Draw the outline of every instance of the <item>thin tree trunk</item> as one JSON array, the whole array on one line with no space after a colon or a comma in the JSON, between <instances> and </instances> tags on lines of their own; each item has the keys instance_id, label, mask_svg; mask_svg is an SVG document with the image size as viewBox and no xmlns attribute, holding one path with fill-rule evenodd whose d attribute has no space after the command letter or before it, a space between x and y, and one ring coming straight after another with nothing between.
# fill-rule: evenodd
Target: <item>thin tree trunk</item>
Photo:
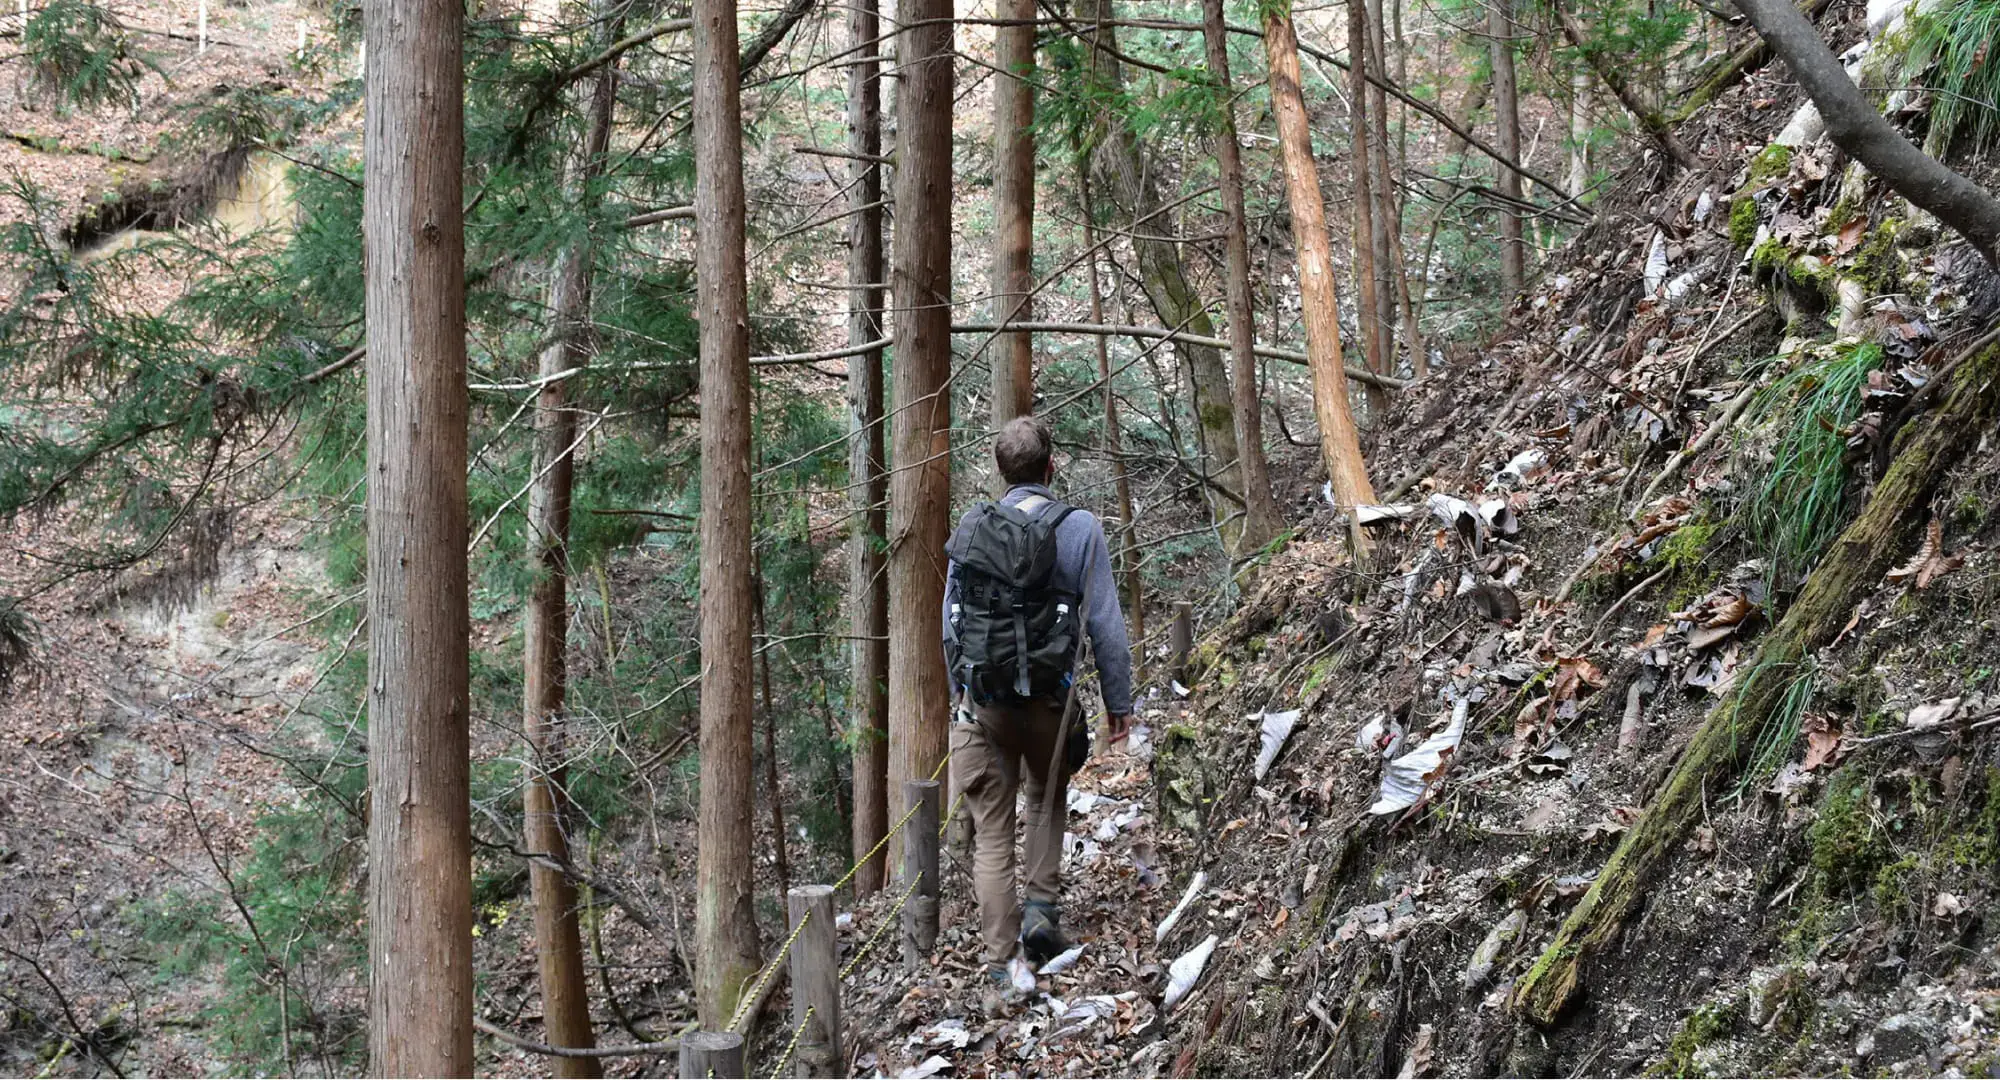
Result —
<instances>
[{"instance_id":1,"label":"thin tree trunk","mask_svg":"<svg viewBox=\"0 0 2000 1080\"><path fill-rule=\"evenodd\" d=\"M1373 167L1368 110L1366 0L1347 0L1349 68L1351 171L1353 196L1351 200L1352 250L1358 300L1356 314L1367 368L1379 374L1387 372L1387 363L1378 287L1379 276L1375 260L1377 232L1374 222ZM1369 386L1364 390L1371 416L1378 418L1388 399L1377 387Z\"/></svg>"},{"instance_id":2,"label":"thin tree trunk","mask_svg":"<svg viewBox=\"0 0 2000 1080\"><path fill-rule=\"evenodd\" d=\"M1513 42L1512 0L1488 0L1488 29L1492 74L1492 91L1496 120L1496 146L1509 160L1520 161L1521 139ZM1506 302L1511 303L1524 287L1526 260L1519 203L1522 197L1521 179L1514 171L1505 168L1497 170L1496 189L1509 203L1500 208L1501 236L1501 283Z\"/></svg>"},{"instance_id":3,"label":"thin tree trunk","mask_svg":"<svg viewBox=\"0 0 2000 1080\"><path fill-rule=\"evenodd\" d=\"M1092 165L1121 214L1129 220L1149 219L1133 245L1141 282L1156 315L1167 328L1214 338L1213 323L1184 266L1172 225L1156 213L1162 204L1138 136L1125 115L1107 115ZM1237 448L1232 390L1220 349L1176 341L1176 351L1188 372L1198 444L1205 470L1204 494L1226 550L1233 555L1242 551L1243 485ZM1114 93L1124 84L1110 0L1078 0L1078 17L1092 28L1087 78L1098 89Z\"/></svg>"},{"instance_id":4,"label":"thin tree trunk","mask_svg":"<svg viewBox=\"0 0 2000 1080\"><path fill-rule=\"evenodd\" d=\"M699 613L702 666L699 753L702 765L699 797L696 932L698 1017L704 1030L721 1030L730 1020L746 981L761 963L753 894L753 701L752 696L751 407L737 18L735 0L695 0L693 36L693 126L696 169L696 263L701 415L700 597Z\"/></svg>"},{"instance_id":5,"label":"thin tree trunk","mask_svg":"<svg viewBox=\"0 0 2000 1080\"><path fill-rule=\"evenodd\" d=\"M849 546L849 613L852 642L849 729L853 777L853 856L858 862L882 840L888 826L887 765L888 594L885 565L887 479L884 470L882 350L875 349L849 360L849 499L852 518ZM880 340L882 335L883 227L880 119L880 63L876 53L879 21L875 0L849 0L847 14L848 45L861 51L848 68L847 135L851 154L847 270L849 285L847 323L849 346ZM858 897L879 890L885 877L881 855L859 863L853 882Z\"/></svg>"},{"instance_id":6,"label":"thin tree trunk","mask_svg":"<svg viewBox=\"0 0 2000 1080\"><path fill-rule=\"evenodd\" d=\"M1001 25L996 31L995 48L997 75L993 84L994 177L993 181L994 249L991 277L992 309L996 322L1023 321L1032 317L1031 305L1035 175L1034 98L1032 83L1035 67L1035 0L999 0L999 18L1020 21L1017 25ZM1024 331L998 334L989 357L992 369L992 425L996 430L1007 421L1032 411L1034 397L1032 335Z\"/></svg>"},{"instance_id":7,"label":"thin tree trunk","mask_svg":"<svg viewBox=\"0 0 2000 1080\"><path fill-rule=\"evenodd\" d=\"M1366 553L1366 540L1351 508L1375 501L1350 410L1339 336L1338 305L1324 207L1301 88L1297 43L1288 5L1267 6L1263 19L1270 72L1270 91L1277 123L1298 263L1299 280L1323 459L1328 469L1336 502L1348 511L1351 540L1358 558Z\"/></svg>"},{"instance_id":8,"label":"thin tree trunk","mask_svg":"<svg viewBox=\"0 0 2000 1080\"><path fill-rule=\"evenodd\" d=\"M1215 138L1225 219L1227 272L1226 281L1235 434L1245 502L1242 551L1261 549L1285 527L1272 491L1264 449L1255 354L1247 223L1241 156L1236 125L1222 0L1202 0L1207 66L1222 99L1221 120ZM1096 262L1091 260L1093 319L1101 322L1101 303L1095 284ZM1107 437L1117 449L1110 393L1107 382ZM1115 458L1121 488L1126 486L1123 458ZM1099 339L1100 369L1104 368L1104 344ZM1120 493L1129 516L1129 493Z\"/></svg>"},{"instance_id":9,"label":"thin tree trunk","mask_svg":"<svg viewBox=\"0 0 2000 1080\"><path fill-rule=\"evenodd\" d=\"M782 901L792 887L776 733L776 720L770 676L771 654L768 644L767 616L765 584L759 560L755 580L755 623L758 636L766 640L766 644L758 654L759 689L766 764L766 784L773 836L773 850L777 880L776 896Z\"/></svg>"},{"instance_id":10,"label":"thin tree trunk","mask_svg":"<svg viewBox=\"0 0 2000 1080\"><path fill-rule=\"evenodd\" d=\"M896 94L898 141L894 199L899 223L893 236L894 371L893 472L890 482L890 519L894 530L888 557L890 641L888 663L889 791L901 794L906 780L930 778L946 753L948 688L939 655L944 579L943 547L949 534L951 397L948 382L952 358L950 343L953 65L955 60L951 0L905 0L897 12L905 27L899 34ZM888 865L902 866L901 844L892 840Z\"/></svg>"},{"instance_id":11,"label":"thin tree trunk","mask_svg":"<svg viewBox=\"0 0 2000 1080\"><path fill-rule=\"evenodd\" d=\"M1735 0L1771 48L1784 61L1818 108L1835 143L1890 187L1962 235L1993 264L2000 249L2000 199L1924 153L1897 132L1851 80L1803 13L1784 0Z\"/></svg>"},{"instance_id":12,"label":"thin tree trunk","mask_svg":"<svg viewBox=\"0 0 2000 1080\"><path fill-rule=\"evenodd\" d=\"M574 471L575 412L569 407L567 372L587 364L594 250L588 234L561 252L549 291L556 340L543 350L538 368L544 381L536 396L535 480L528 496L529 563L535 578L530 590L524 625L524 734L529 750L528 778L524 791L524 834L529 850L545 855L555 866L532 862L529 869L547 1040L551 1046L585 1049L595 1046L577 913L577 889L560 867L569 861L566 827L565 760L568 546ZM595 73L587 98L588 127L570 187L573 198L585 198L602 170L612 124L616 90L615 61ZM559 1077L601 1077L601 1058L556 1057L551 1066Z\"/></svg>"},{"instance_id":13,"label":"thin tree trunk","mask_svg":"<svg viewBox=\"0 0 2000 1080\"><path fill-rule=\"evenodd\" d=\"M1580 197L1589 184L1589 152L1590 124L1588 112L1589 88L1589 76L1585 71L1579 70L1572 74L1571 84L1569 157L1568 166L1568 194L1573 198Z\"/></svg>"},{"instance_id":14,"label":"thin tree trunk","mask_svg":"<svg viewBox=\"0 0 2000 1080\"><path fill-rule=\"evenodd\" d=\"M1143 585L1138 565L1139 545L1128 467L1122 452L1123 448L1116 396L1108 354L1108 337L1094 336L1096 359L1104 397L1104 446L1112 465L1119 510L1120 536L1117 570L1126 598L1128 626L1136 665L1142 652L1139 645L1145 638ZM1098 244L1088 161L1079 161L1078 184L1086 247L1094 252ZM1105 315L1097 256L1093 253L1088 260L1088 278L1092 318L1101 322Z\"/></svg>"},{"instance_id":15,"label":"thin tree trunk","mask_svg":"<svg viewBox=\"0 0 2000 1080\"><path fill-rule=\"evenodd\" d=\"M1411 353L1413 373L1420 378L1428 375L1428 357L1416 320L1405 263L1403 202L1396 180L1398 164L1406 165L1407 123L1398 123L1397 153L1392 157L1386 103L1373 114L1376 129L1378 218L1384 242L1379 261L1387 283L1385 326L1391 326L1400 318L1403 346ZM1371 3L1371 59L1378 82L1372 84L1380 98L1382 84L1388 82L1387 51L1380 2ZM1402 35L1400 0L1396 0L1396 42L1398 53L1397 85L1405 85L1406 71L1402 70L1408 52ZM1390 374L1396 374L1394 338L1391 334L1391 347L1386 351ZM1408 112L1399 101L1399 109Z\"/></svg>"},{"instance_id":16,"label":"thin tree trunk","mask_svg":"<svg viewBox=\"0 0 2000 1080\"><path fill-rule=\"evenodd\" d=\"M364 240L367 355L369 823L370 1071L378 1076L470 1076L474 1066L470 847L467 525L467 395L464 306L462 5L456 0L411 0L393 7L372 3L365 8Z\"/></svg>"}]
</instances>

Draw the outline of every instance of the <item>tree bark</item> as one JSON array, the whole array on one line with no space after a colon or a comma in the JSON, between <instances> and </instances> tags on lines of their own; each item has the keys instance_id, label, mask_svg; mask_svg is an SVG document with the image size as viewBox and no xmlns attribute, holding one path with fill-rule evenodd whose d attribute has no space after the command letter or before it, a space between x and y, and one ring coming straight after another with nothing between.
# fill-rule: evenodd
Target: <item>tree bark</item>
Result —
<instances>
[{"instance_id":1,"label":"tree bark","mask_svg":"<svg viewBox=\"0 0 2000 1080\"><path fill-rule=\"evenodd\" d=\"M1366 552L1366 541L1351 509L1355 506L1375 502L1350 411L1339 336L1338 307L1324 207L1301 88L1297 43L1288 5L1278 4L1265 8L1264 25L1271 97L1276 116L1298 265L1299 280L1322 451L1336 501L1349 512L1350 534L1357 556Z\"/></svg>"},{"instance_id":2,"label":"tree bark","mask_svg":"<svg viewBox=\"0 0 2000 1080\"><path fill-rule=\"evenodd\" d=\"M1369 147L1370 133L1368 110L1366 0L1347 0L1347 37L1349 53L1350 133L1352 190L1351 211L1354 274L1358 299L1356 314L1368 370L1385 374L1387 363L1380 303L1373 185L1374 165ZM1378 388L1371 386L1364 391L1371 416L1378 416L1388 400Z\"/></svg>"},{"instance_id":3,"label":"tree bark","mask_svg":"<svg viewBox=\"0 0 2000 1080\"><path fill-rule=\"evenodd\" d=\"M889 616L888 699L890 791L903 792L905 781L928 779L946 754L948 690L940 652L944 572L943 547L950 531L950 345L952 154L951 130L954 99L953 9L950 0L905 0L898 14L906 27L899 32L896 101L899 140L894 198L899 223L893 235L894 372L893 473L890 483L890 519L893 531L888 557ZM891 841L891 865L902 865L900 842Z\"/></svg>"},{"instance_id":4,"label":"tree bark","mask_svg":"<svg viewBox=\"0 0 2000 1080\"><path fill-rule=\"evenodd\" d=\"M1568 167L1568 194L1573 198L1581 197L1589 182L1589 149L1590 125L1588 112L1589 90L1589 75L1579 69L1573 73L1571 81L1569 158Z\"/></svg>"},{"instance_id":5,"label":"tree bark","mask_svg":"<svg viewBox=\"0 0 2000 1080\"><path fill-rule=\"evenodd\" d=\"M1221 117L1215 137L1226 232L1226 282L1231 362L1231 383L1237 453L1241 468L1245 514L1241 549L1246 552L1263 547L1282 531L1285 525L1273 494L1264 450L1254 340L1254 311L1251 293L1247 221L1240 147L1236 128L1223 5L1223 0L1202 0L1206 62L1221 99ZM1122 457L1114 458L1126 520L1130 518L1129 488ZM1107 436L1114 451L1119 447L1111 391L1106 384ZM1091 262L1093 321L1102 322L1101 301L1096 282L1096 261ZM1108 377L1104 342L1099 338L1100 377Z\"/></svg>"},{"instance_id":6,"label":"tree bark","mask_svg":"<svg viewBox=\"0 0 2000 1080\"><path fill-rule=\"evenodd\" d=\"M468 1076L473 1069L467 542L467 397L464 304L462 6L455 0L407 0L401 4L371 3L365 9L364 235L368 442L369 786L370 1071L378 1076Z\"/></svg>"},{"instance_id":7,"label":"tree bark","mask_svg":"<svg viewBox=\"0 0 2000 1080\"><path fill-rule=\"evenodd\" d=\"M1004 73L994 76L993 175L994 253L991 274L992 311L998 323L1031 319L1032 265L1035 181L1034 94L1032 82L1035 68L1035 0L1000 0L997 14L1004 20L1020 20L1019 24L998 26L995 39L996 66ZM1032 412L1034 396L1032 334L1008 331L997 336L989 356L992 369L992 426L996 430L1008 420Z\"/></svg>"},{"instance_id":8,"label":"tree bark","mask_svg":"<svg viewBox=\"0 0 2000 1080\"><path fill-rule=\"evenodd\" d=\"M1492 75L1492 96L1495 107L1497 148L1510 160L1519 161L1521 141L1513 41L1513 8L1511 0L1488 0L1488 28ZM1522 186L1520 177L1510 169L1500 169L1496 178L1497 191L1510 203L1501 207L1501 266L1502 288L1510 303L1524 288L1526 260L1521 218Z\"/></svg>"},{"instance_id":9,"label":"tree bark","mask_svg":"<svg viewBox=\"0 0 2000 1080\"><path fill-rule=\"evenodd\" d=\"M882 350L877 347L854 358L848 366L850 535L849 542L849 613L852 641L849 725L853 781L853 857L859 862L853 882L857 896L869 895L883 885L885 863L880 855L861 861L885 835L888 820L887 765L888 594L885 567L887 478L884 469ZM847 70L847 137L851 160L847 262L848 294L847 332L850 346L881 340L883 260L880 149L880 61L876 54L879 22L875 0L849 0L847 11L848 47L861 50Z\"/></svg>"},{"instance_id":10,"label":"tree bark","mask_svg":"<svg viewBox=\"0 0 2000 1080\"><path fill-rule=\"evenodd\" d=\"M752 696L751 399L736 0L695 0L693 37L693 128L696 171L696 268L701 410L700 617L701 684L696 936L698 1016L703 1029L719 1032L729 1023L745 982L761 964L753 895L753 700Z\"/></svg>"},{"instance_id":11,"label":"tree bark","mask_svg":"<svg viewBox=\"0 0 2000 1080\"><path fill-rule=\"evenodd\" d=\"M1175 348L1189 374L1191 398L1197 425L1197 440L1205 471L1204 494L1226 550L1234 556L1242 551L1243 486L1236 442L1233 396L1227 371L1218 349L1177 340ZM1133 243L1142 285L1152 308L1165 327L1212 339L1215 330L1206 308L1184 268L1172 226L1163 217L1151 219ZM1093 163L1098 177L1122 215L1131 221L1152 216L1162 204L1136 132L1125 115L1106 115ZM1098 89L1115 94L1124 84L1110 0L1078 0L1078 17L1091 31L1088 78Z\"/></svg>"},{"instance_id":12,"label":"tree bark","mask_svg":"<svg viewBox=\"0 0 2000 1080\"><path fill-rule=\"evenodd\" d=\"M1370 217L1373 260L1377 276L1377 314L1384 374L1393 374L1396 369L1397 335L1396 330L1398 286L1393 249L1400 241L1400 224L1390 154L1387 98L1383 88L1388 78L1382 0L1365 0L1367 50L1365 71L1369 88L1371 191L1374 200Z\"/></svg>"},{"instance_id":13,"label":"tree bark","mask_svg":"<svg viewBox=\"0 0 2000 1080\"><path fill-rule=\"evenodd\" d=\"M1819 110L1836 145L1904 197L1965 237L1992 264L2000 250L2000 200L1923 152L1900 135L1852 81L1806 17L1787 0L1736 0L1737 4L1771 48L1786 63Z\"/></svg>"},{"instance_id":14,"label":"tree bark","mask_svg":"<svg viewBox=\"0 0 2000 1080\"><path fill-rule=\"evenodd\" d=\"M543 1000L544 1027L549 1045L582 1050L594 1047L574 883L558 868L569 863L566 828L565 761L568 548L577 423L568 401L569 379L558 377L588 363L594 243L589 232L560 253L549 292L555 340L540 354L539 373L545 380L536 394L534 480L527 499L529 566L535 576L529 592L524 629L524 734L530 760L524 794L524 837L529 850L545 855L552 864L531 863L529 871ZM613 119L616 61L597 70L586 99L587 131L569 186L572 199L585 199L603 168ZM601 1077L601 1061L593 1057L556 1057L551 1068L561 1077Z\"/></svg>"},{"instance_id":15,"label":"tree bark","mask_svg":"<svg viewBox=\"0 0 2000 1080\"><path fill-rule=\"evenodd\" d=\"M789 847L784 810L776 731L777 721L771 685L768 620L765 584L760 563L753 555L756 635L767 643L758 649L759 700L765 751L766 786L773 839L773 850L777 880L777 895L781 900L791 889Z\"/></svg>"}]
</instances>

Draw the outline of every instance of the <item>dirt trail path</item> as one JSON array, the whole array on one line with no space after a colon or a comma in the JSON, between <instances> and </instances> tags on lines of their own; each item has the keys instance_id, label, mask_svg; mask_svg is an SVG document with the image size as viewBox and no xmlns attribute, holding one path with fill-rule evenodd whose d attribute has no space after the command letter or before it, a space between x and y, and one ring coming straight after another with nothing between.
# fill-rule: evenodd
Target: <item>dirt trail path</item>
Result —
<instances>
[{"instance_id":1,"label":"dirt trail path","mask_svg":"<svg viewBox=\"0 0 2000 1080\"><path fill-rule=\"evenodd\" d=\"M1131 753L1097 753L1072 780L1066 827L1062 910L1065 930L1078 948L1066 966L1040 976L1037 991L997 1019L985 1016L980 1006L985 983L968 865L947 855L939 945L930 967L910 972L896 954L893 927L843 987L848 1051L855 1076L1142 1075L1162 1069L1159 1006L1169 960L1194 944L1170 936L1165 960L1155 942L1155 928L1181 895L1173 840L1158 830L1151 798L1152 734L1162 727L1163 711L1143 713ZM892 887L843 920L842 961L847 964L892 909L901 893Z\"/></svg>"}]
</instances>

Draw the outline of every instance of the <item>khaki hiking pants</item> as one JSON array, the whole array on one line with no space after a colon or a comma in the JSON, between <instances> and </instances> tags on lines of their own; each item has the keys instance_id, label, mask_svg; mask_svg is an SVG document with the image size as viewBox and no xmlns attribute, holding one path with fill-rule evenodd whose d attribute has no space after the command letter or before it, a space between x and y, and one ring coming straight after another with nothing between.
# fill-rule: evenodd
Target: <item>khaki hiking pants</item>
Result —
<instances>
[{"instance_id":1,"label":"khaki hiking pants","mask_svg":"<svg viewBox=\"0 0 2000 1080\"><path fill-rule=\"evenodd\" d=\"M970 722L962 711L955 710L950 739L953 786L961 795L973 835L972 871L986 962L1003 964L1013 956L1021 930L1022 910L1016 891L1016 794L1024 798L1026 821L1024 837L1027 900L1056 903L1060 890L1063 828L1067 815L1067 771L1058 748L1063 702L1037 701L1015 706L974 706Z\"/></svg>"}]
</instances>

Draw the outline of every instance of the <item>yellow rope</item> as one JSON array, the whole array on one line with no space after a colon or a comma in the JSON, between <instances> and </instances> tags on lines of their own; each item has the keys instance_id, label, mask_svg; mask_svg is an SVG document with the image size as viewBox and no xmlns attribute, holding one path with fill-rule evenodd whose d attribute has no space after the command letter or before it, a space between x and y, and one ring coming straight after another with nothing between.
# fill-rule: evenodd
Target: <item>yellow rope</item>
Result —
<instances>
[{"instance_id":1,"label":"yellow rope","mask_svg":"<svg viewBox=\"0 0 2000 1080\"><path fill-rule=\"evenodd\" d=\"M921 874L912 881L909 888L887 914L882 923L864 944L853 959L840 973L840 978L845 979L856 969L867 956L883 933L896 921L896 916L912 896L923 879Z\"/></svg>"},{"instance_id":2,"label":"yellow rope","mask_svg":"<svg viewBox=\"0 0 2000 1080\"><path fill-rule=\"evenodd\" d=\"M777 1080L782 1076L806 1028L812 1022L816 1006L809 1005L804 1017L796 1029L772 1073L773 1080Z\"/></svg>"},{"instance_id":3,"label":"yellow rope","mask_svg":"<svg viewBox=\"0 0 2000 1080\"><path fill-rule=\"evenodd\" d=\"M761 996L766 985L785 960L792 945L810 920L811 915L809 911L804 913L790 935L762 971L751 992L740 1000L738 1008L725 1030L734 1032Z\"/></svg>"},{"instance_id":4,"label":"yellow rope","mask_svg":"<svg viewBox=\"0 0 2000 1080\"><path fill-rule=\"evenodd\" d=\"M913 804L906 812L865 855L860 858L834 883L833 888L837 891L849 884L863 866L876 857L910 820L916 812L920 804ZM928 779L936 781L948 765L951 755L947 753ZM945 835L941 827L940 836ZM945 820L948 825L949 819L948 815ZM956 812L957 803L952 809ZM963 792L958 798L963 798Z\"/></svg>"}]
</instances>

